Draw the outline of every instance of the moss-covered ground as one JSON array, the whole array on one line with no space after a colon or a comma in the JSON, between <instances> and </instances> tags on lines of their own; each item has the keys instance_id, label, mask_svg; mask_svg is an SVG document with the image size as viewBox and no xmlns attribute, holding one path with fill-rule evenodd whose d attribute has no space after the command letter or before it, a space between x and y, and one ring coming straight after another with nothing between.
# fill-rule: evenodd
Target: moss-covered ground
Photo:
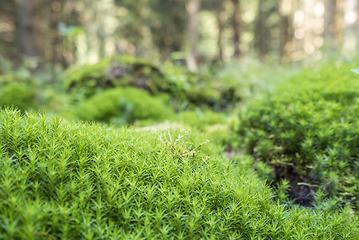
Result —
<instances>
[{"instance_id":1,"label":"moss-covered ground","mask_svg":"<svg viewBox=\"0 0 359 240\"><path fill-rule=\"evenodd\" d=\"M60 119L39 114L24 114L11 108L0 111L0 163L1 167L0 178L0 238L6 239L217 239L352 239L358 236L357 219L348 207L337 212L329 202L323 209L307 210L298 207L288 208L273 202L271 190L264 183L256 177L250 166L251 161L247 159L237 166L222 159L218 147L207 142L205 138L197 134L166 131L154 133L139 131L129 128L115 129L99 125L67 122Z\"/></svg>"},{"instance_id":2,"label":"moss-covered ground","mask_svg":"<svg viewBox=\"0 0 359 240\"><path fill-rule=\"evenodd\" d=\"M97 65L73 66L60 76L55 83L42 84L43 79L24 70L12 71L0 70L0 239L358 239L359 160L358 155L358 76L349 70L357 64L329 62L313 69L304 69L298 74L282 67L267 66L256 62L216 69L202 69L196 75L168 62L161 64L125 56L117 56L100 61Z\"/></svg>"}]
</instances>

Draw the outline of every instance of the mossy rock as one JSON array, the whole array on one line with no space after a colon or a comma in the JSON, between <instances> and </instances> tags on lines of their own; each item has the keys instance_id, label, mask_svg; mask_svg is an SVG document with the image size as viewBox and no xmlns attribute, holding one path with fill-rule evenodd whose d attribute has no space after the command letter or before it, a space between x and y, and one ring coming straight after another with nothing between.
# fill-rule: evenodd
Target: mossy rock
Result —
<instances>
[{"instance_id":1,"label":"mossy rock","mask_svg":"<svg viewBox=\"0 0 359 240\"><path fill-rule=\"evenodd\" d=\"M145 132L127 128L116 129L94 124L71 123L57 118L39 114L22 115L18 110L6 109L0 112L0 235L0 239L136 239L248 239L252 238L285 239L354 239L358 237L358 219L351 214L347 208L339 212L333 212L328 208L317 210L305 210L295 207L291 210L273 203L270 189L253 175L251 168L251 161L241 161L240 167L230 166L220 158L218 148L214 145L203 143L205 139L197 134L188 133L178 136L179 132Z\"/></svg>"},{"instance_id":2,"label":"mossy rock","mask_svg":"<svg viewBox=\"0 0 359 240\"><path fill-rule=\"evenodd\" d=\"M168 83L157 65L149 61L124 55L125 56L117 56L108 58L100 61L99 63L91 65L77 66L70 67L65 74L65 88L72 93L76 93L80 92L87 98L92 96L101 90L113 88L121 86L132 86L144 89L153 94L168 91Z\"/></svg>"},{"instance_id":3,"label":"mossy rock","mask_svg":"<svg viewBox=\"0 0 359 240\"><path fill-rule=\"evenodd\" d=\"M241 100L238 88L241 86L236 82L227 78L215 79L208 70L197 74L189 72L186 68L178 67L174 66L168 61L160 65L151 61L124 55L112 57L102 60L98 64L79 66L73 66L68 69L65 74L65 88L78 99L87 99L104 90L119 87L130 86L145 90L152 95L157 95L163 93L169 94L171 98L180 101L187 101L197 106L218 106L224 109L228 104L232 105Z\"/></svg>"}]
</instances>

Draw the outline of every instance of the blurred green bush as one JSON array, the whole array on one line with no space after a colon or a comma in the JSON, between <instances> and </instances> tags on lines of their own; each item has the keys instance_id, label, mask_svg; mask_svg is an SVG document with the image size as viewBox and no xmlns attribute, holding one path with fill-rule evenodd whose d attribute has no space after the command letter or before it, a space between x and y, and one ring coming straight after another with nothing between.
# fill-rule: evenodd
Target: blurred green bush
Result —
<instances>
[{"instance_id":1,"label":"blurred green bush","mask_svg":"<svg viewBox=\"0 0 359 240\"><path fill-rule=\"evenodd\" d=\"M276 182L285 177L297 182L305 182L310 186L315 186L311 190L319 188L325 193L344 201L355 202L359 201L359 85L358 76L349 71L352 66L347 64L339 65L324 65L319 71L306 70L282 84L272 93L257 101L253 101L240 115L239 133L242 138L241 142L245 147L248 153L253 155L257 161L262 162L273 168ZM268 175L268 169L264 173ZM265 169L262 163L261 168Z\"/></svg>"},{"instance_id":2,"label":"blurred green bush","mask_svg":"<svg viewBox=\"0 0 359 240\"><path fill-rule=\"evenodd\" d=\"M0 106L13 106L18 108L23 111L28 110L36 106L36 88L37 80L31 77L30 73L25 70L14 72L9 72L3 71L3 75L0 75Z\"/></svg>"},{"instance_id":3,"label":"blurred green bush","mask_svg":"<svg viewBox=\"0 0 359 240\"><path fill-rule=\"evenodd\" d=\"M92 97L86 100L77 107L75 113L80 119L90 121L98 121L118 125L122 125L128 123L132 123L136 120L146 120L159 121L172 118L173 114L173 110L169 107L169 97L165 95L152 96L144 90L138 89L131 87L125 88L118 88L107 90Z\"/></svg>"},{"instance_id":4,"label":"blurred green bush","mask_svg":"<svg viewBox=\"0 0 359 240\"><path fill-rule=\"evenodd\" d=\"M76 66L70 67L65 73L65 87L77 100L86 99L104 90L124 86L130 86L146 90L153 95L164 93L169 93L173 99L179 100L175 107L179 107L183 101L187 101L197 106L206 106L225 107L229 104L233 104L239 101L242 97L241 92L235 90L240 86L239 82L228 77L217 77L208 69L204 68L197 74L191 73L185 68L175 66L169 61L165 62L161 65L151 61L124 55L120 55L105 59L94 65Z\"/></svg>"},{"instance_id":5,"label":"blurred green bush","mask_svg":"<svg viewBox=\"0 0 359 240\"><path fill-rule=\"evenodd\" d=\"M160 91L165 91L168 89L167 82L161 80L163 79L162 74L157 66L151 62L129 56L122 55L105 59L96 64L80 66L71 66L65 73L65 88L72 93L82 93L86 99L87 98L92 96L102 90L122 86L133 86L145 89L153 93L157 93Z\"/></svg>"}]
</instances>

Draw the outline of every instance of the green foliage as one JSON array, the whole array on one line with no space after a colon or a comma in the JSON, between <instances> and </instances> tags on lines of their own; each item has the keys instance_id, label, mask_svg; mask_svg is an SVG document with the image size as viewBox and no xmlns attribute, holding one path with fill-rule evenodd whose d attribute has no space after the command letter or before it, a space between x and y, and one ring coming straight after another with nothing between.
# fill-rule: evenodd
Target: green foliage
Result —
<instances>
[{"instance_id":1,"label":"green foliage","mask_svg":"<svg viewBox=\"0 0 359 240\"><path fill-rule=\"evenodd\" d=\"M165 118L172 117L173 111L169 106L169 99L165 95L154 97L144 90L129 87L127 88L118 88L107 90L90 98L82 103L80 105L76 110L76 115L81 119L89 121L99 121L118 125L122 125L127 123L131 123L135 120L164 120Z\"/></svg>"},{"instance_id":2,"label":"green foliage","mask_svg":"<svg viewBox=\"0 0 359 240\"><path fill-rule=\"evenodd\" d=\"M65 74L65 88L72 93L87 98L105 89L113 88L121 86L132 86L145 89L152 93L166 92L169 88L168 83L164 78L158 66L154 63L146 60L125 55L121 55L105 59L96 64L90 65L70 67Z\"/></svg>"},{"instance_id":3,"label":"green foliage","mask_svg":"<svg viewBox=\"0 0 359 240\"><path fill-rule=\"evenodd\" d=\"M36 105L36 95L35 88L36 80L30 77L29 71L19 71L17 72L13 72L5 73L4 75L0 75L0 106L13 106L18 108L24 111L30 109Z\"/></svg>"},{"instance_id":4,"label":"green foliage","mask_svg":"<svg viewBox=\"0 0 359 240\"><path fill-rule=\"evenodd\" d=\"M325 208L318 210L302 210L298 207L288 210L283 206L272 203L270 189L255 177L249 167L251 161L247 158L238 168L218 158L218 147L206 142L199 135L187 133L183 136L178 133L165 132L154 134L126 128L116 129L96 125L72 123L38 114L21 115L17 110L6 109L0 113L0 239L180 239L353 239L358 237L358 220L345 208L341 213ZM245 168L248 176L242 174Z\"/></svg>"},{"instance_id":5,"label":"green foliage","mask_svg":"<svg viewBox=\"0 0 359 240\"><path fill-rule=\"evenodd\" d=\"M238 136L235 131L238 127L237 115L233 116L232 117L233 113L229 112L215 112L208 109L203 111L198 108L193 111L186 110L181 112L176 116L175 121L179 122L184 126L192 129L206 134L210 140L221 146L227 150L232 150L238 148Z\"/></svg>"},{"instance_id":6,"label":"green foliage","mask_svg":"<svg viewBox=\"0 0 359 240\"><path fill-rule=\"evenodd\" d=\"M73 94L75 100L81 101L90 97L106 89L124 86L132 86L138 88L144 89L153 95L164 93L169 93L171 97L179 102L186 101L197 106L207 105L222 108L229 104L233 105L243 97L237 89L241 86L237 81L228 76L224 77L220 76L216 77L209 70L205 69L197 74L191 73L185 68L175 66L168 61L161 65L143 59L122 55L105 59L94 65L74 66L68 69L65 74L65 87L69 92Z\"/></svg>"},{"instance_id":7,"label":"green foliage","mask_svg":"<svg viewBox=\"0 0 359 240\"><path fill-rule=\"evenodd\" d=\"M276 59L270 59L264 62L248 56L244 61L232 62L225 65L218 73L218 78L224 82L223 86L227 88L227 95L233 95L237 99L252 99L262 95L263 94L268 91L272 91L285 79L297 73L297 69L292 66L284 66L276 64Z\"/></svg>"},{"instance_id":8,"label":"green foliage","mask_svg":"<svg viewBox=\"0 0 359 240\"><path fill-rule=\"evenodd\" d=\"M351 66L345 64L340 66L326 65L318 71L308 70L290 79L271 94L248 105L247 109L240 114L240 123L239 132L242 138L242 143L246 145L247 153L252 154L258 161L262 161L274 167L277 179L296 174L307 179L309 184L319 184L327 195L352 202L359 200L356 195L359 190L359 160L358 149L359 137L358 132L359 120L359 83L357 77L349 71Z\"/></svg>"}]
</instances>

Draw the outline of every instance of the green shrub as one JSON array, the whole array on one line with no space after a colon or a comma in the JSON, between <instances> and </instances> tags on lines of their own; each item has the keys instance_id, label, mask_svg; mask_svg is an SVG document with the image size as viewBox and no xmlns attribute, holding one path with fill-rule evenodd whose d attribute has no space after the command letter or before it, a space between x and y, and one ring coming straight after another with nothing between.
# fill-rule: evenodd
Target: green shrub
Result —
<instances>
[{"instance_id":1,"label":"green shrub","mask_svg":"<svg viewBox=\"0 0 359 240\"><path fill-rule=\"evenodd\" d=\"M144 90L129 87L127 88L118 88L107 90L90 98L82 103L76 110L76 115L81 119L89 121L97 121L121 125L128 123L131 123L136 120L163 120L173 116L173 111L169 106L169 98L163 95L154 97Z\"/></svg>"},{"instance_id":2,"label":"green shrub","mask_svg":"<svg viewBox=\"0 0 359 240\"><path fill-rule=\"evenodd\" d=\"M74 66L70 67L65 73L65 88L73 95L74 99L80 102L104 90L112 88L130 86L146 90L153 95L164 93L170 94L173 99L178 100L178 105L174 104L177 108L183 101L187 101L197 106L207 106L223 108L230 104L232 105L237 102L242 98L239 89L241 85L228 76L221 76L215 77L209 70L205 69L197 74L190 72L185 68L175 66L169 61L165 62L161 65L145 60L124 55L104 59L94 65Z\"/></svg>"},{"instance_id":3,"label":"green shrub","mask_svg":"<svg viewBox=\"0 0 359 240\"><path fill-rule=\"evenodd\" d=\"M216 78L221 79L221 84L215 88L221 88L221 92L224 92L229 102L231 98L235 102L239 100L249 99L250 100L261 95L268 90L272 91L275 87L285 79L297 73L298 69L293 67L285 66L278 64L278 61L274 59L268 59L264 62L258 59L247 56L243 61L232 61L224 65L224 68L219 71Z\"/></svg>"},{"instance_id":4,"label":"green shrub","mask_svg":"<svg viewBox=\"0 0 359 240\"><path fill-rule=\"evenodd\" d=\"M21 73L14 72L12 73L8 73L4 75L0 75L0 106L13 106L18 108L24 111L36 106L36 101L35 82L36 80L27 75L23 76Z\"/></svg>"},{"instance_id":5,"label":"green shrub","mask_svg":"<svg viewBox=\"0 0 359 240\"><path fill-rule=\"evenodd\" d=\"M82 95L86 98L90 97L102 90L112 88L123 86L132 86L144 89L152 93L167 92L169 88L168 83L164 77L159 67L155 63L138 58L131 57L131 56L122 55L105 59L96 64L91 65L77 66L70 67L65 74L65 88L72 93Z\"/></svg>"},{"instance_id":6,"label":"green shrub","mask_svg":"<svg viewBox=\"0 0 359 240\"><path fill-rule=\"evenodd\" d=\"M328 207L321 210L301 210L298 206L289 211L282 206L271 203L271 190L253 175L250 158L244 159L239 167L231 166L218 158L219 152L215 145L203 143L204 139L197 135L188 133L183 136L178 133L163 132L155 134L126 128L116 129L95 125L72 123L38 114L28 114L24 116L14 110L5 109L0 114L0 239L177 239L353 239L358 237L358 221L346 208L340 213L331 211Z\"/></svg>"},{"instance_id":7,"label":"green shrub","mask_svg":"<svg viewBox=\"0 0 359 240\"><path fill-rule=\"evenodd\" d=\"M359 123L359 82L356 76L348 70L352 67L348 65L335 66L327 65L317 71L309 70L289 79L270 95L251 103L240 115L240 124L239 131L248 153L253 155L258 161L262 161L272 166L275 172L276 179L288 178L295 182L306 182L314 190L320 187L327 195L351 202L357 202L359 189L359 137L358 133ZM295 192L297 186L292 185Z\"/></svg>"}]
</instances>

